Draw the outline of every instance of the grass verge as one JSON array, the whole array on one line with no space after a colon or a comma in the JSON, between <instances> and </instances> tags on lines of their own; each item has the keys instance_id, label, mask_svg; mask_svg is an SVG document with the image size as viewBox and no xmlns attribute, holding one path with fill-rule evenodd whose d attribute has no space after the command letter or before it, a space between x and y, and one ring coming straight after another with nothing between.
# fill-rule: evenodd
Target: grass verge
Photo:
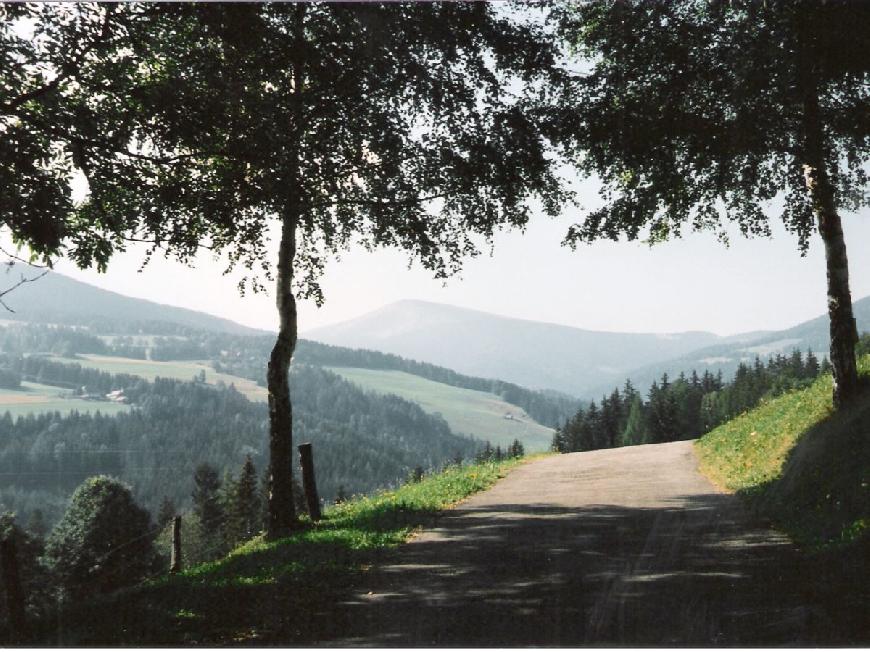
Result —
<instances>
[{"instance_id":1,"label":"grass verge","mask_svg":"<svg viewBox=\"0 0 870 652\"><path fill-rule=\"evenodd\" d=\"M807 578L801 589L808 603L823 609L814 616L826 623L834 639L865 646L868 639L867 606L870 601L870 457L870 355L859 360L863 389L855 401L842 409L833 411L831 376L822 377L806 390L798 390L771 400L708 433L697 442L702 471L717 484L740 495L754 511L784 531L806 552L801 573Z\"/></svg>"},{"instance_id":2,"label":"grass verge","mask_svg":"<svg viewBox=\"0 0 870 652\"><path fill-rule=\"evenodd\" d=\"M753 508L782 528L799 544L814 549L852 544L867 538L870 519L870 355L858 361L864 387L860 396L848 407L835 412L832 405L832 381L830 376L821 377L810 388L795 391L764 402L758 407L715 429L697 442L702 472L717 484L744 497Z\"/></svg>"},{"instance_id":3,"label":"grass verge","mask_svg":"<svg viewBox=\"0 0 870 652\"><path fill-rule=\"evenodd\" d=\"M393 490L355 499L327 509L322 522L308 526L288 538L267 542L262 536L245 543L223 559L193 567L173 577L164 577L86 604L65 607L41 624L39 642L47 645L76 646L296 644L314 643L336 627L336 603L352 594L353 585L385 551L407 540L415 530L436 520L439 513L468 496L489 487L524 460L511 460L456 467Z\"/></svg>"}]
</instances>

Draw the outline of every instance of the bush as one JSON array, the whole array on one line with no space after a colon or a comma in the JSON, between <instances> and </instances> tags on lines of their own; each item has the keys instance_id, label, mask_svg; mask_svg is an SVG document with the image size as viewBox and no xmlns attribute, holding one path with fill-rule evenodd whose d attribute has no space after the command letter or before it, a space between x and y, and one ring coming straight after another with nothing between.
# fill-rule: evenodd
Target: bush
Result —
<instances>
[{"instance_id":1,"label":"bush","mask_svg":"<svg viewBox=\"0 0 870 652\"><path fill-rule=\"evenodd\" d=\"M116 479L105 476L88 478L76 489L64 516L51 533L46 544L46 561L54 573L60 586L71 599L94 593L106 593L136 583L156 570L157 557L154 551L152 526L149 513L135 503L129 488Z\"/></svg>"}]
</instances>

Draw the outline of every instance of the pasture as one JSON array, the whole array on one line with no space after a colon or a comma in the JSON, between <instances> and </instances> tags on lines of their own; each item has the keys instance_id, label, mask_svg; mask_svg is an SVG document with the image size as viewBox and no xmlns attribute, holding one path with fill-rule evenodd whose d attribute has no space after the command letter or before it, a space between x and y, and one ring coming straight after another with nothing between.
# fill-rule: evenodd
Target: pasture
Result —
<instances>
[{"instance_id":1,"label":"pasture","mask_svg":"<svg viewBox=\"0 0 870 652\"><path fill-rule=\"evenodd\" d=\"M100 412L107 415L113 415L130 409L129 405L120 404L107 401L91 401L74 397L70 391L58 387L25 381L21 383L22 388L18 390L0 389L0 415L9 412L13 419L31 414L38 414L55 411L65 413L75 410L82 412Z\"/></svg>"},{"instance_id":2,"label":"pasture","mask_svg":"<svg viewBox=\"0 0 870 652\"><path fill-rule=\"evenodd\" d=\"M458 434L470 435L483 440L488 440L494 445L508 446L514 439L519 439L529 452L548 450L554 431L537 423L521 408L506 402L496 395L485 392L454 387L400 371L339 367L327 368L366 390L382 394L394 394L418 404L428 413L438 413L446 420L452 430Z\"/></svg>"},{"instance_id":3,"label":"pasture","mask_svg":"<svg viewBox=\"0 0 870 652\"><path fill-rule=\"evenodd\" d=\"M82 354L74 358L65 358L55 357L51 359L67 364L74 363L114 374L129 374L138 376L150 381L158 377L189 381L197 377L204 371L206 383L213 384L221 382L227 385L234 384L237 390L252 401L267 402L267 390L259 386L253 381L236 376L217 372L210 366L200 361L157 361L88 354Z\"/></svg>"}]
</instances>

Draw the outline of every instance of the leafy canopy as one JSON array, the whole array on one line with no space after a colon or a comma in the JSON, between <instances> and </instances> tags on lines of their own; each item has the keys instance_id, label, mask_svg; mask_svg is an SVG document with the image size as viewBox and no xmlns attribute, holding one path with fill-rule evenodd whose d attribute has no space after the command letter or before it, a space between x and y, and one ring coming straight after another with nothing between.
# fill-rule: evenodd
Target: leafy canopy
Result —
<instances>
[{"instance_id":1,"label":"leafy canopy","mask_svg":"<svg viewBox=\"0 0 870 652\"><path fill-rule=\"evenodd\" d=\"M548 213L555 214L564 199L538 127L527 112L532 93L555 74L553 47L540 28L483 3L129 5L68 8L77 20L59 25L59 9L38 12L48 43L34 54L51 59L59 44L82 31L77 14L96 13L105 21L105 36L96 36L102 56L86 58L56 92L38 97L26 119L34 132L46 133L38 112L64 115L63 132L47 132L63 146L66 167L55 172L68 176L70 160L86 174L91 194L75 213L77 235L70 252L80 265L101 264L131 236L188 261L202 247L227 252L231 263L251 269L250 287L261 288L258 278L270 276L268 241L275 236L274 218L292 218L298 232L296 288L304 296L323 299L316 281L327 257L355 243L402 247L441 277L457 270L463 256L478 252L474 233L488 239L500 225L523 226L530 217L529 195L537 196ZM59 231L50 249L72 228ZM40 243L39 234L26 233L29 241Z\"/></svg>"},{"instance_id":2,"label":"leafy canopy","mask_svg":"<svg viewBox=\"0 0 870 652\"><path fill-rule=\"evenodd\" d=\"M714 229L724 238L723 221L734 221L744 235L769 235L769 222L761 205L784 192L785 206L781 216L786 227L797 235L803 251L815 226L803 168L809 157L805 118L805 94L814 88L818 97L824 165L833 185L836 205L851 211L867 205L865 188L870 135L870 4L859 2L683 2L597 2L572 5L559 11L561 34L591 63L589 72L578 76L569 97L564 98L559 122L562 136L582 170L601 177L606 204L571 229L566 240L570 245L602 238L616 239L624 232L631 240L646 235L653 242L680 235L683 228Z\"/></svg>"}]
</instances>

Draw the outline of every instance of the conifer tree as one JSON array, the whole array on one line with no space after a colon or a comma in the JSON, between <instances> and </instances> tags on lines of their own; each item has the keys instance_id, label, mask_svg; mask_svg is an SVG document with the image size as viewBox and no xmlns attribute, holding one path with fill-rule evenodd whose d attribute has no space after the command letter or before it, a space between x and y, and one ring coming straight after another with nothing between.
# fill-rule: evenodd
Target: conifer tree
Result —
<instances>
[{"instance_id":1,"label":"conifer tree","mask_svg":"<svg viewBox=\"0 0 870 652\"><path fill-rule=\"evenodd\" d=\"M628 416L625 428L622 434L622 445L635 445L648 443L648 439L644 416L644 408L642 400L639 394L635 393L628 411Z\"/></svg>"},{"instance_id":2,"label":"conifer tree","mask_svg":"<svg viewBox=\"0 0 870 652\"><path fill-rule=\"evenodd\" d=\"M238 480L233 484L233 488L227 508L227 539L230 546L236 545L253 537L262 527L262 509L260 493L258 489L257 472L250 455L247 455L240 472Z\"/></svg>"},{"instance_id":3,"label":"conifer tree","mask_svg":"<svg viewBox=\"0 0 870 652\"><path fill-rule=\"evenodd\" d=\"M178 513L174 501L167 496L164 496L158 510L156 521L157 526L162 529L168 525Z\"/></svg>"},{"instance_id":4,"label":"conifer tree","mask_svg":"<svg viewBox=\"0 0 870 652\"><path fill-rule=\"evenodd\" d=\"M197 524L203 549L198 556L202 558L216 558L226 550L224 535L225 520L226 514L221 499L221 484L217 470L208 463L202 463L196 468L194 476L194 489L192 493L193 507L193 512L197 520Z\"/></svg>"},{"instance_id":5,"label":"conifer tree","mask_svg":"<svg viewBox=\"0 0 870 652\"><path fill-rule=\"evenodd\" d=\"M808 349L806 357L804 372L805 377L813 379L819 375L820 367L818 359L813 352L812 349Z\"/></svg>"}]
</instances>

